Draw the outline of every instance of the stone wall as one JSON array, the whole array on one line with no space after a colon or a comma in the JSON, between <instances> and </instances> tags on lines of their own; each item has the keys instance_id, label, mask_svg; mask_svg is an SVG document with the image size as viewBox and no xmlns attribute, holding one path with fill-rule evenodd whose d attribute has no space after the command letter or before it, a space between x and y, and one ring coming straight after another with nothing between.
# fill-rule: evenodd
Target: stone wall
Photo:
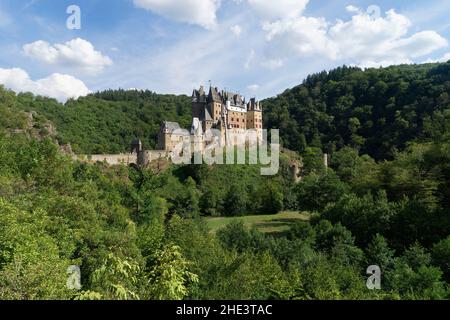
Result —
<instances>
[{"instance_id":1,"label":"stone wall","mask_svg":"<svg viewBox=\"0 0 450 320\"><path fill-rule=\"evenodd\" d=\"M140 157L139 161L139 165L143 166L147 166L148 165L152 162L156 160L165 159L169 160L170 156L170 152L169 151L161 150L146 150L148 151L143 151L142 155Z\"/></svg>"},{"instance_id":2,"label":"stone wall","mask_svg":"<svg viewBox=\"0 0 450 320\"><path fill-rule=\"evenodd\" d=\"M108 155L104 154L100 155L90 155L78 156L77 155L76 160L82 161L90 163L105 162L110 165L130 165L134 164L137 165L138 163L138 155L134 153L135 154L124 154Z\"/></svg>"}]
</instances>

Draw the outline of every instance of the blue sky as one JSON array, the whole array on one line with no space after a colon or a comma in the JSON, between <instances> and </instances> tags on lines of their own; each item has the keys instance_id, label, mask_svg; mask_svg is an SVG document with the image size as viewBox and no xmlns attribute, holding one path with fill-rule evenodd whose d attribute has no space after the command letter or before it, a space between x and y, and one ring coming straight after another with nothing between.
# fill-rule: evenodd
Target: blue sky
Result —
<instances>
[{"instance_id":1,"label":"blue sky","mask_svg":"<svg viewBox=\"0 0 450 320\"><path fill-rule=\"evenodd\" d=\"M273 96L301 82L306 75L345 64L373 67L402 63L420 63L432 61L445 61L450 59L450 20L450 1L425 1L277 0L32 0L1 0L0 5L0 83L17 91L28 91L54 97L62 101L69 97L109 88L129 88L148 89L161 93L190 94L193 88L212 81L213 85L260 98ZM66 10L69 5L78 5L81 10L81 30L69 30L66 26L67 15Z\"/></svg>"}]
</instances>

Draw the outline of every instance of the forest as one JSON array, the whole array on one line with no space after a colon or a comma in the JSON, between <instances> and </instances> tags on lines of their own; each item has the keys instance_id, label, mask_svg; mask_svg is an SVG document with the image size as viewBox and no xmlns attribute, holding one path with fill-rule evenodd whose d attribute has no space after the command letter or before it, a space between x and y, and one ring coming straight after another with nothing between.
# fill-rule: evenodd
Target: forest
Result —
<instances>
[{"instance_id":1,"label":"forest","mask_svg":"<svg viewBox=\"0 0 450 320\"><path fill-rule=\"evenodd\" d=\"M139 136L147 147L154 147L160 122L164 120L179 121L185 128L190 125L190 105L188 96L159 95L149 91L108 90L62 104L54 100L25 93L18 94L0 87L0 299L135 300L229 299L256 300L365 300L437 300L450 298L450 83L450 63L403 66L366 70L344 67L310 76L300 85L263 102L265 127L280 129L283 147L290 149L303 163L302 180L296 184L288 173L292 153L282 154L280 174L272 177L259 176L259 166L242 165L220 166L169 166L157 171L122 166L110 167L103 163L91 164L76 162L60 151L60 145L70 143L75 153L125 152L131 140ZM207 221L212 217L232 217L252 215L272 215L283 211L298 212L310 218L293 223L286 232L274 234L262 232L234 220L216 232L210 232ZM371 265L378 265L382 272L381 290L368 290L366 269ZM67 288L67 268L75 265L81 268L81 289ZM324 167L323 152L330 154L330 168Z\"/></svg>"}]
</instances>

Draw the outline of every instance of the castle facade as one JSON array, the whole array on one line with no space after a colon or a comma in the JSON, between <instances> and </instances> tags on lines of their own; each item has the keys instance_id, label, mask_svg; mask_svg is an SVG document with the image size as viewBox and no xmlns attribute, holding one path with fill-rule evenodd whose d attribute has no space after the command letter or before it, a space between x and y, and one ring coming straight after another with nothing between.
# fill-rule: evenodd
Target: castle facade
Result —
<instances>
[{"instance_id":1,"label":"castle facade","mask_svg":"<svg viewBox=\"0 0 450 320\"><path fill-rule=\"evenodd\" d=\"M263 137L263 114L260 102L253 98L247 102L240 94L224 91L219 91L218 88L210 87L207 94L202 85L199 90L194 90L192 96L192 124L190 132L181 130L179 124L174 122L164 122L161 128L158 139L158 145L160 150L172 151L178 143L185 141L191 141L192 143L200 145L200 149L204 147L208 144L205 134L212 129L219 133L221 146L229 146L237 144L237 138L241 135L245 136L248 130L253 130L257 140L262 141Z\"/></svg>"}]
</instances>

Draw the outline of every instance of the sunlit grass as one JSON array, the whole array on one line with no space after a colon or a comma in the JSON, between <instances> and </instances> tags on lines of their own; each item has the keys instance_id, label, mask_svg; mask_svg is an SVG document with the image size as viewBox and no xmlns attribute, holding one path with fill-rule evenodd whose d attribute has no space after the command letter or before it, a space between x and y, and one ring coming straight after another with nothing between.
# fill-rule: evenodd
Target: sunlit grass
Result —
<instances>
[{"instance_id":1,"label":"sunlit grass","mask_svg":"<svg viewBox=\"0 0 450 320\"><path fill-rule=\"evenodd\" d=\"M301 221L308 221L310 217L309 213L291 212L282 212L275 215L259 215L255 216L233 217L223 217L207 218L207 222L211 233L216 233L220 229L226 226L233 221L242 221L247 228L255 228L261 232L268 234L281 234L289 230L290 226L296 222Z\"/></svg>"}]
</instances>

